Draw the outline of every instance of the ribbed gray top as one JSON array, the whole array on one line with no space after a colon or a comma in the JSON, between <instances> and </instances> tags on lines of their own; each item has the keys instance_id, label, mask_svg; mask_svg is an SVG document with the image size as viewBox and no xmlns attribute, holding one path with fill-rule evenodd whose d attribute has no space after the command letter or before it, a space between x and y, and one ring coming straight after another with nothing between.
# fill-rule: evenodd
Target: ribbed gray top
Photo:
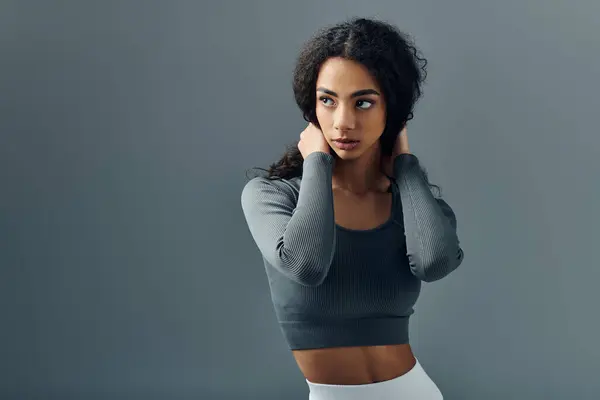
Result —
<instances>
[{"instance_id":1,"label":"ribbed gray top","mask_svg":"<svg viewBox=\"0 0 600 400\"><path fill-rule=\"evenodd\" d=\"M332 183L333 155L315 151L305 158L302 178L270 180L260 177L250 180L243 189L241 198L242 208L251 234L262 255L269 282L274 309L284 335L292 350L348 346L363 346L408 343L408 321L421 290L421 281L432 282L447 275L461 264L464 255L458 240L455 213L444 200L434 197L422 173L417 157L411 154L401 154L394 159L394 178L391 188L393 196L393 211L390 219L379 227L369 230L350 230L335 224Z\"/></svg>"}]
</instances>

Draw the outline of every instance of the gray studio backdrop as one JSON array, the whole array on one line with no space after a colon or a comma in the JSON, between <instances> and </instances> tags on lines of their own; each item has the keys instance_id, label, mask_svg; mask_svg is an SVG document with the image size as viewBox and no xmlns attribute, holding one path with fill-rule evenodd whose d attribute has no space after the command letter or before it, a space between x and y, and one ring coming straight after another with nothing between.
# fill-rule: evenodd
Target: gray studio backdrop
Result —
<instances>
[{"instance_id":1,"label":"gray studio backdrop","mask_svg":"<svg viewBox=\"0 0 600 400\"><path fill-rule=\"evenodd\" d=\"M504 0L406 1L40 1L4 0L0 10L0 399L307 399L307 387L287 349L273 315L263 265L243 219L239 201L246 168L271 164L305 127L291 93L291 72L298 47L319 27L356 15L386 18L412 34L429 62L429 80L408 131L411 146L456 212L466 257L462 267L445 280L425 285L410 330L417 356L449 399L598 399L600 362L598 306L599 259L600 141L597 124L600 59L599 1Z\"/></svg>"}]
</instances>

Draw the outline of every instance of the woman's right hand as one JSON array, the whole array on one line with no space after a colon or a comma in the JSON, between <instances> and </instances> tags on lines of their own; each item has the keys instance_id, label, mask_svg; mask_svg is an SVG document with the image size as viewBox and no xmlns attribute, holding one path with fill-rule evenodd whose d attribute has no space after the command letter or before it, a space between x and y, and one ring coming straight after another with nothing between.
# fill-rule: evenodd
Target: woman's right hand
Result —
<instances>
[{"instance_id":1,"label":"woman's right hand","mask_svg":"<svg viewBox=\"0 0 600 400\"><path fill-rule=\"evenodd\" d=\"M298 144L298 148L301 153L303 158L306 159L309 154L320 151L329 154L330 152L330 147L325 138L321 130L313 124L309 123L307 127L300 135L300 140Z\"/></svg>"}]
</instances>

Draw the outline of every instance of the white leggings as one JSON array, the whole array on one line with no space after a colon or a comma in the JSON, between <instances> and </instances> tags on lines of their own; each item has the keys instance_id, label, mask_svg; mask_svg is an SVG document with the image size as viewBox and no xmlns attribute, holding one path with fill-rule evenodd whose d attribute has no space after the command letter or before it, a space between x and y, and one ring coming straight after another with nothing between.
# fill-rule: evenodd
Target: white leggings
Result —
<instances>
[{"instance_id":1,"label":"white leggings","mask_svg":"<svg viewBox=\"0 0 600 400\"><path fill-rule=\"evenodd\" d=\"M337 385L313 383L307 380L310 392L309 400L418 400L442 400L443 396L437 386L424 370L417 359L415 366L405 374L393 379L377 383L354 385Z\"/></svg>"}]
</instances>

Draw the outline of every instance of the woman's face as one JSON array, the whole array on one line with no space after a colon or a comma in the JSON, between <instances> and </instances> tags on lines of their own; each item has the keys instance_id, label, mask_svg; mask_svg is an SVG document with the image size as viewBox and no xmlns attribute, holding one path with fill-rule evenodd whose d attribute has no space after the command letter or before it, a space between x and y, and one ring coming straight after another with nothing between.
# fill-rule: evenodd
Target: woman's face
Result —
<instances>
[{"instance_id":1,"label":"woman's face","mask_svg":"<svg viewBox=\"0 0 600 400\"><path fill-rule=\"evenodd\" d=\"M316 85L316 115L320 126L325 138L336 154L342 159L348 160L357 159L367 151L379 145L379 139L384 130L386 121L386 107L382 92L378 84L363 65L353 61L340 58L330 58L321 66Z\"/></svg>"}]
</instances>

